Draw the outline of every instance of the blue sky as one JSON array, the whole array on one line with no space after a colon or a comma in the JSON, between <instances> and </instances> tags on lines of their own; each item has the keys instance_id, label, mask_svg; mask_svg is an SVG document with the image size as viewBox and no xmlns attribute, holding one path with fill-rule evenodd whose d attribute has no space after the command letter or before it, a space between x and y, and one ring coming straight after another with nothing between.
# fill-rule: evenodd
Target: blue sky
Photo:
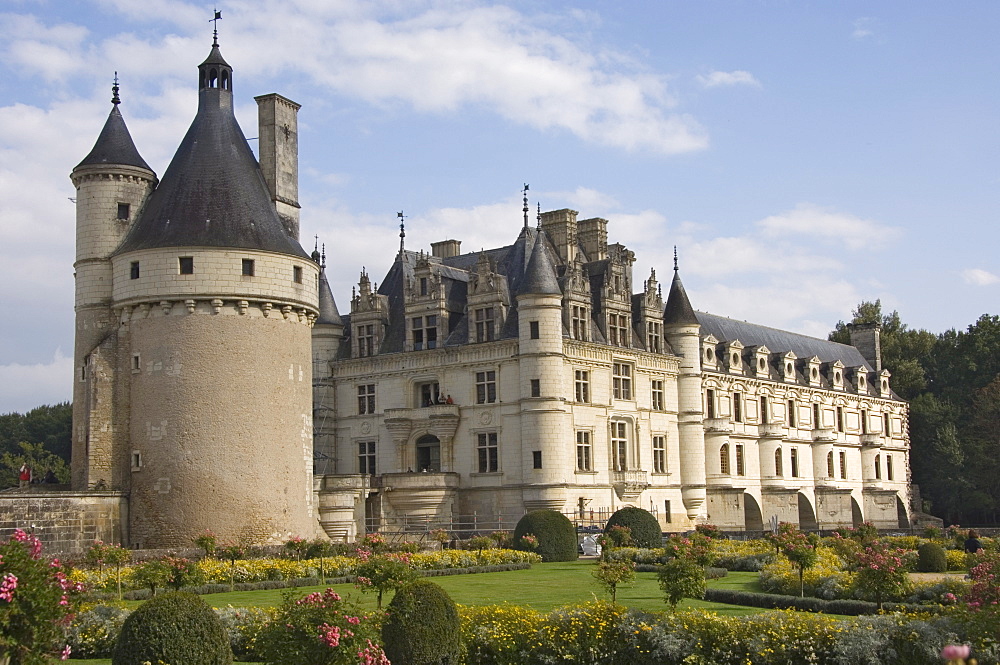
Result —
<instances>
[{"instance_id":1,"label":"blue sky","mask_svg":"<svg viewBox=\"0 0 1000 665\"><path fill-rule=\"evenodd\" d=\"M326 245L332 287L343 310L363 265L379 280L398 247L396 211L408 214L407 247L418 248L445 238L461 239L465 252L510 243L521 227L520 187L530 182L531 204L609 218L609 236L636 251L635 288L655 268L661 281L668 280L673 244L679 247L682 275L695 308L822 337L861 300L879 298L911 325L937 332L970 324L984 312L996 313L1000 282L997 252L1000 179L999 4L992 2L625 2L443 2L412 0L287 0L280 2L221 2L220 44L234 72L237 114L248 137L257 135L253 96L276 91L300 103L300 193L304 246L317 234ZM0 331L0 413L68 399L72 372L74 216L69 171L88 153L110 109L110 80L118 70L126 120L142 156L161 175L195 113L197 68L211 44L211 5L173 0L7 0L0 8L0 300L6 313Z\"/></svg>"}]
</instances>

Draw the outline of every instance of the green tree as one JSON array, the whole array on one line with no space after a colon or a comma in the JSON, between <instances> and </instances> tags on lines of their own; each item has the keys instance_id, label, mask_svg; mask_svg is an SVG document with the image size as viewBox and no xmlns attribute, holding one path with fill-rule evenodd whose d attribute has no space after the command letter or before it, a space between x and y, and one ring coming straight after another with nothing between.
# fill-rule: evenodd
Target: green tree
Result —
<instances>
[{"instance_id":1,"label":"green tree","mask_svg":"<svg viewBox=\"0 0 1000 665\"><path fill-rule=\"evenodd\" d=\"M633 562L629 561L600 561L592 572L593 577L607 590L611 597L611 602L616 603L616 594L618 586L631 582L635 576L635 568Z\"/></svg>"},{"instance_id":2,"label":"green tree","mask_svg":"<svg viewBox=\"0 0 1000 665\"><path fill-rule=\"evenodd\" d=\"M53 473L59 483L68 483L70 478L70 471L64 459L46 450L43 443L30 443L25 440L17 444L18 452L4 452L0 457L0 489L17 486L20 467L26 463L32 470L35 479L43 478L49 471Z\"/></svg>"}]
</instances>

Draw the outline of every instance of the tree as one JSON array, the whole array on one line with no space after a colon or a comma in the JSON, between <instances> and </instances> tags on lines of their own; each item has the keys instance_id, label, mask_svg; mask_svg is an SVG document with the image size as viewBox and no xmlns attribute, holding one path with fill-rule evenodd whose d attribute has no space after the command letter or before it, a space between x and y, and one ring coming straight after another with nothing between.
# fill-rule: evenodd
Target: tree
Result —
<instances>
[{"instance_id":1,"label":"tree","mask_svg":"<svg viewBox=\"0 0 1000 665\"><path fill-rule=\"evenodd\" d=\"M19 469L23 464L27 464L32 470L35 479L40 479L51 471L59 483L68 483L70 478L70 471L64 459L46 450L43 444L39 443L34 444L23 440L17 446L19 452L4 452L0 457L0 489L17 486Z\"/></svg>"},{"instance_id":2,"label":"tree","mask_svg":"<svg viewBox=\"0 0 1000 665\"><path fill-rule=\"evenodd\" d=\"M630 561L600 561L592 574L610 594L612 603L616 603L616 592L619 585L626 584L632 581L635 576L635 569L634 564Z\"/></svg>"},{"instance_id":3,"label":"tree","mask_svg":"<svg viewBox=\"0 0 1000 665\"><path fill-rule=\"evenodd\" d=\"M665 600L670 606L673 612L682 598L687 597L700 599L704 597L706 587L704 567L689 558L671 558L660 565L658 572L658 582L665 595Z\"/></svg>"},{"instance_id":4,"label":"tree","mask_svg":"<svg viewBox=\"0 0 1000 665\"><path fill-rule=\"evenodd\" d=\"M800 596L804 596L804 571L816 564L818 560L818 554L816 548L819 539L813 534L806 534L798 530L792 523L780 523L777 534L769 535L769 539L773 542L780 553L797 566L799 572L800 590Z\"/></svg>"}]
</instances>

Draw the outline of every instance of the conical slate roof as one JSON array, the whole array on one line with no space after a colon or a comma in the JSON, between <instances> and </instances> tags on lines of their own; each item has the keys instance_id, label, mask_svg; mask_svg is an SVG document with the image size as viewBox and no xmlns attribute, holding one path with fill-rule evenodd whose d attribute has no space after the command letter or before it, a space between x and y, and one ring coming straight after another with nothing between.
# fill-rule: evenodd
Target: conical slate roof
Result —
<instances>
[{"instance_id":1,"label":"conical slate roof","mask_svg":"<svg viewBox=\"0 0 1000 665\"><path fill-rule=\"evenodd\" d=\"M555 268L549 255L545 248L545 231L539 231L526 268L523 283L518 286L518 294L543 294L562 295L557 281Z\"/></svg>"},{"instance_id":2,"label":"conical slate roof","mask_svg":"<svg viewBox=\"0 0 1000 665\"><path fill-rule=\"evenodd\" d=\"M137 167L152 171L148 165L140 155L131 137L116 101L94 146L88 155L78 164L76 168L95 165L125 165Z\"/></svg>"},{"instance_id":3,"label":"conical slate roof","mask_svg":"<svg viewBox=\"0 0 1000 665\"><path fill-rule=\"evenodd\" d=\"M664 324L698 325L699 321L692 307L678 273L676 267L664 311Z\"/></svg>"},{"instance_id":4,"label":"conical slate roof","mask_svg":"<svg viewBox=\"0 0 1000 665\"><path fill-rule=\"evenodd\" d=\"M343 325L333 294L324 270L321 270L320 274L319 293L319 315L315 325L329 324L338 325Z\"/></svg>"},{"instance_id":5,"label":"conical slate roof","mask_svg":"<svg viewBox=\"0 0 1000 665\"><path fill-rule=\"evenodd\" d=\"M259 250L309 257L296 240L288 235L277 214L258 164L233 113L230 71L216 45L201 68L198 112L156 190L152 193L139 218L115 253L162 247L218 247ZM209 76L209 72L221 75L217 80Z\"/></svg>"}]
</instances>

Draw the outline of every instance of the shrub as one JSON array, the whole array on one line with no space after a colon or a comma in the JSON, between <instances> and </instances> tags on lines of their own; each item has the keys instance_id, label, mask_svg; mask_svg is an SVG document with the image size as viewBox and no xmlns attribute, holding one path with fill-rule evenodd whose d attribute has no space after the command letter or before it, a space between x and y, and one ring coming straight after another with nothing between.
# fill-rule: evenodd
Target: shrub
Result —
<instances>
[{"instance_id":1,"label":"shrub","mask_svg":"<svg viewBox=\"0 0 1000 665\"><path fill-rule=\"evenodd\" d=\"M460 622L456 605L445 591L438 585L427 580L418 580L399 589L387 609L387 617L382 628L382 634L386 655L394 665L457 665L461 657L461 643Z\"/></svg>"},{"instance_id":2,"label":"shrub","mask_svg":"<svg viewBox=\"0 0 1000 665\"><path fill-rule=\"evenodd\" d=\"M150 589L151 595L155 595L156 589L166 586L171 577L171 568L164 560L154 559L145 562L132 569L131 574L132 584L136 587L146 587Z\"/></svg>"},{"instance_id":3,"label":"shrub","mask_svg":"<svg viewBox=\"0 0 1000 665\"><path fill-rule=\"evenodd\" d=\"M970 557L961 549L947 549L945 553L948 571L957 571L966 570L970 567ZM976 565L972 556L973 561L971 565Z\"/></svg>"},{"instance_id":4,"label":"shrub","mask_svg":"<svg viewBox=\"0 0 1000 665\"><path fill-rule=\"evenodd\" d=\"M541 556L543 562L560 561L570 561L578 559L578 554L576 533L572 523L564 514L551 510L537 510L525 514L516 525L513 538L514 542L519 542L522 536L526 534L533 534L538 540L537 554Z\"/></svg>"},{"instance_id":5,"label":"shrub","mask_svg":"<svg viewBox=\"0 0 1000 665\"><path fill-rule=\"evenodd\" d=\"M645 548L654 548L662 546L662 535L659 522L650 512L638 507L625 507L616 511L609 519L605 527L605 533L609 533L613 526L621 526L630 529L630 535L636 547Z\"/></svg>"},{"instance_id":6,"label":"shrub","mask_svg":"<svg viewBox=\"0 0 1000 665\"><path fill-rule=\"evenodd\" d=\"M148 661L168 663L172 665L231 665L233 658L228 636L216 613L198 596L184 592L173 592L156 596L142 605L125 620L112 656L112 665L131 665Z\"/></svg>"},{"instance_id":7,"label":"shrub","mask_svg":"<svg viewBox=\"0 0 1000 665\"><path fill-rule=\"evenodd\" d=\"M944 550L939 544L931 542L927 542L919 546L918 551L918 560L916 568L917 572L930 572L935 573L946 572L948 567L947 557Z\"/></svg>"},{"instance_id":8,"label":"shrub","mask_svg":"<svg viewBox=\"0 0 1000 665\"><path fill-rule=\"evenodd\" d=\"M881 610L885 600L899 600L910 592L912 585L903 563L902 550L894 550L886 547L876 541L857 557L859 566L853 585L855 594L866 600L873 600Z\"/></svg>"},{"instance_id":9,"label":"shrub","mask_svg":"<svg viewBox=\"0 0 1000 665\"><path fill-rule=\"evenodd\" d=\"M372 591L377 592L377 607L381 610L383 597L385 591L396 590L419 577L415 570L407 563L392 555L387 556L372 556L357 568L356 585L364 592Z\"/></svg>"},{"instance_id":10,"label":"shrub","mask_svg":"<svg viewBox=\"0 0 1000 665\"><path fill-rule=\"evenodd\" d=\"M494 605L477 607L460 607L462 623L462 640L467 653L467 663L498 665L522 665L525 661L525 654L531 652L537 643L535 638L545 616L536 610L522 606L510 605Z\"/></svg>"},{"instance_id":11,"label":"shrub","mask_svg":"<svg viewBox=\"0 0 1000 665\"><path fill-rule=\"evenodd\" d=\"M598 581L610 594L612 603L616 603L616 592L619 585L626 584L632 581L635 576L635 567L633 563L629 561L617 561L613 562L605 561L600 561L592 574Z\"/></svg>"},{"instance_id":12,"label":"shrub","mask_svg":"<svg viewBox=\"0 0 1000 665\"><path fill-rule=\"evenodd\" d=\"M687 597L700 599L704 597L706 589L705 574L704 567L687 558L674 558L666 561L660 568L658 575L659 586L665 595L665 601L670 605L671 610L675 610L678 603L682 598Z\"/></svg>"},{"instance_id":13,"label":"shrub","mask_svg":"<svg viewBox=\"0 0 1000 665\"><path fill-rule=\"evenodd\" d=\"M100 604L82 609L73 618L66 631L66 639L74 657L85 658L110 658L124 622L130 612L120 604Z\"/></svg>"}]
</instances>

